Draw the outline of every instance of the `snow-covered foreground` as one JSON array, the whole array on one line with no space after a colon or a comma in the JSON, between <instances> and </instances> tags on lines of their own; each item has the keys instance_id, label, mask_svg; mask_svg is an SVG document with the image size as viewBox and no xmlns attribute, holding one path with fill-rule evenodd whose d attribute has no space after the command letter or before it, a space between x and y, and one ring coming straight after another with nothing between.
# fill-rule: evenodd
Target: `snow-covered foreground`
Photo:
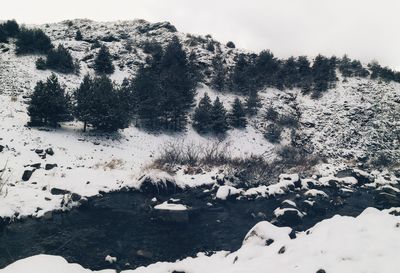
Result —
<instances>
[{"instance_id":1,"label":"snow-covered foreground","mask_svg":"<svg viewBox=\"0 0 400 273\"><path fill-rule=\"evenodd\" d=\"M232 253L222 251L210 256L199 254L194 258L189 258L173 263L160 263L123 272L128 273L160 273L171 272L202 273L253 272L294 273L334 272L347 273L395 273L399 271L396 265L400 255L400 217L392 214L399 214L400 210L394 209L383 211L368 207L359 217L336 216L330 219L322 221L306 232L298 233L295 239L288 237L292 229L284 227L280 228L266 222L260 222L247 234L240 249ZM61 257L43 255L39 255L18 261L1 270L2 273L19 273L23 272L36 273L84 273L93 272L76 264L70 264ZM115 272L112 270L105 270L99 272Z\"/></svg>"}]
</instances>

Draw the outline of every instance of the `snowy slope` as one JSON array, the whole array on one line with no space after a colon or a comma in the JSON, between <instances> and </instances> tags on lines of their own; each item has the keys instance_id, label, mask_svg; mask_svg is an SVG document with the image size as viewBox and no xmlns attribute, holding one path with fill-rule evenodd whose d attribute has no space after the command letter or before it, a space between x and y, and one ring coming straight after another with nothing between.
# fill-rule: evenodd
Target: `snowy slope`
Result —
<instances>
[{"instance_id":1,"label":"snowy slope","mask_svg":"<svg viewBox=\"0 0 400 273\"><path fill-rule=\"evenodd\" d=\"M165 144L172 141L180 144L210 145L218 140L208 136L200 136L189 127L187 131L177 135L149 134L133 127L123 130L120 134L106 137L82 133L82 125L78 123L63 124L62 128L48 131L27 127L26 98L32 91L36 81L46 79L52 72L36 70L34 62L40 56L14 56L14 46L10 42L10 51L0 53L0 145L6 146L0 154L0 164L6 165L5 177L8 181L0 190L0 217L23 217L31 215L39 217L52 210L65 210L77 204L77 194L84 198L94 196L102 192L138 187L138 178L148 171L148 167ZM232 156L247 157L253 155L262 155L266 161L272 161L276 156L276 150L282 145L294 144L298 147L327 158L335 166L358 166L362 160L369 160L381 151L395 162L400 156L399 133L400 109L400 85L396 83L382 83L373 80L352 78L347 82L339 81L336 88L328 91L319 100L314 100L296 90L285 90L267 89L261 92L262 107L257 116L251 119L245 130L230 130L221 145L227 145ZM70 92L76 87L85 73L94 73L91 68L97 49L92 49L90 41L97 39L105 41L113 55L117 71L110 77L117 82L134 75L139 64L144 62L147 55L143 50L143 42L154 39L165 45L176 34L181 40L187 53L196 52L200 65L209 66L214 55L219 54L224 56L228 66L232 65L232 60L242 50L229 48L213 40L218 49L212 52L205 48L212 38L194 36L178 32L168 23L151 24L142 20L103 23L86 20L76 20L40 26L51 38L54 44L62 43L69 48L73 56L81 61L81 75L57 75ZM264 117L267 107L272 107L280 113L286 115L300 113L299 127L292 133L292 128L285 128L282 142L278 145L270 143L262 136L268 124ZM213 183L211 177L216 169L195 178L179 174L175 178L178 184L190 186ZM198 89L197 100L207 91L212 100L218 95L227 108L236 96L227 92L221 94L204 86ZM33 169L31 164L42 164L27 182L21 180L24 171ZM42 159L34 150L52 147L55 154ZM83 33L83 41L75 41L74 37L78 28ZM45 164L58 164L54 169L45 170ZM134 49L129 52L125 47L128 42L132 43ZM397 177L387 181L396 181Z\"/></svg>"}]
</instances>

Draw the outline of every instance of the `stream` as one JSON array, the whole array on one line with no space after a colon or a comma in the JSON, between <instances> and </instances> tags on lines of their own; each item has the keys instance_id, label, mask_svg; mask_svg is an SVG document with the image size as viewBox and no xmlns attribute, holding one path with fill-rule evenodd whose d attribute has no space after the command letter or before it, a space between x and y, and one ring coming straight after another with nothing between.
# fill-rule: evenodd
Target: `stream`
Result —
<instances>
[{"instance_id":1,"label":"stream","mask_svg":"<svg viewBox=\"0 0 400 273\"><path fill-rule=\"evenodd\" d=\"M166 221L157 217L152 208L154 206L153 197L139 192L125 192L109 193L92 199L83 205L68 212L54 213L50 220L30 218L13 222L0 229L0 269L19 259L42 253L62 256L70 262L78 263L87 268L98 270L107 268L126 269L147 265L159 261L173 261L189 256L194 256L200 251L209 253L220 250L234 251L240 248L243 238L252 227L260 221L273 219L273 211L286 199L298 199L294 193L274 198L261 198L253 200L242 200L220 201L213 200L210 193L205 193L200 189L195 189L159 198L158 203L173 197L190 206L189 221L179 223ZM345 198L344 205L336 206L323 204L324 214L307 215L299 225L293 226L296 230L306 230L318 222L336 214L356 216L369 206L375 206L373 194L363 188ZM111 265L104 260L107 255L116 256L118 261Z\"/></svg>"}]
</instances>

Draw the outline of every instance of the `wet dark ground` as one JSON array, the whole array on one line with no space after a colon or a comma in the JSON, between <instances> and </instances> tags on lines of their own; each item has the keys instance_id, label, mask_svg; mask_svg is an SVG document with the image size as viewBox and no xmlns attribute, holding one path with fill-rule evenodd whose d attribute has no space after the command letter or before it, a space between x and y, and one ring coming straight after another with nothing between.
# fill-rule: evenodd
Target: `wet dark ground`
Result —
<instances>
[{"instance_id":1,"label":"wet dark ground","mask_svg":"<svg viewBox=\"0 0 400 273\"><path fill-rule=\"evenodd\" d=\"M200 189L165 197L166 201L169 197L179 198L194 209L190 211L190 220L185 223L176 223L166 222L157 218L152 208L151 196L145 195L138 192L129 192L111 193L91 200L84 205L69 212L54 214L52 219L26 219L9 224L0 230L0 269L22 258L42 253L62 256L70 262L76 262L87 268L97 270L111 267L119 269L134 268L160 261L172 261L189 256L193 256L200 251L235 250L239 248L246 233L259 221L273 219L273 212L286 198L300 202L293 193L277 198L218 202L213 200L210 193L204 195ZM318 210L310 213L304 217L302 223L292 227L298 230L305 230L322 220L337 214L355 216L359 215L366 207L375 206L373 193L361 189L349 196L341 198L339 204L331 200L320 204ZM110 265L103 260L107 254L119 258L116 264ZM212 202L214 206L208 206L207 202ZM330 196L335 195L325 190Z\"/></svg>"}]
</instances>

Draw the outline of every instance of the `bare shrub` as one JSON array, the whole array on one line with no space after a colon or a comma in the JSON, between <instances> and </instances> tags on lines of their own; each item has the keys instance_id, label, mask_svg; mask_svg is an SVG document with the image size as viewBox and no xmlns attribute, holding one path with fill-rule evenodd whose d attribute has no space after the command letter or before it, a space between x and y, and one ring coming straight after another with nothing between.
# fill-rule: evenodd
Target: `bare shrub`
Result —
<instances>
[{"instance_id":1,"label":"bare shrub","mask_svg":"<svg viewBox=\"0 0 400 273\"><path fill-rule=\"evenodd\" d=\"M278 112L271 106L267 108L265 116L266 120L271 121L276 121L278 118Z\"/></svg>"},{"instance_id":2,"label":"bare shrub","mask_svg":"<svg viewBox=\"0 0 400 273\"><path fill-rule=\"evenodd\" d=\"M299 121L298 117L293 115L288 114L286 115L280 115L278 118L277 123L282 126L287 127L294 128L298 127L299 123Z\"/></svg>"},{"instance_id":3,"label":"bare shrub","mask_svg":"<svg viewBox=\"0 0 400 273\"><path fill-rule=\"evenodd\" d=\"M264 137L270 142L273 143L279 143L281 139L282 129L281 127L273 123L268 125L264 133Z\"/></svg>"},{"instance_id":4,"label":"bare shrub","mask_svg":"<svg viewBox=\"0 0 400 273\"><path fill-rule=\"evenodd\" d=\"M7 163L7 161L2 169L0 169L0 195L7 195L7 190L5 193L4 190L6 185L7 185L8 180L9 179L4 177L6 171Z\"/></svg>"}]
</instances>

